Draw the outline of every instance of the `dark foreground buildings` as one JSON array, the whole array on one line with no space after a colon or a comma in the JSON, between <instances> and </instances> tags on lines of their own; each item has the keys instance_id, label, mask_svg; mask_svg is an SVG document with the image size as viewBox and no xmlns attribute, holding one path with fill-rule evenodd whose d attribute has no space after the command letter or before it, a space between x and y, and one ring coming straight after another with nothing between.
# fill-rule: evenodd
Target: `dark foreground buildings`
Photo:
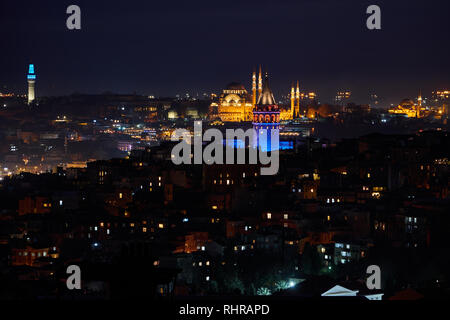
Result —
<instances>
[{"instance_id":1,"label":"dark foreground buildings","mask_svg":"<svg viewBox=\"0 0 450 320\"><path fill-rule=\"evenodd\" d=\"M367 266L378 265L381 269L383 299L405 295L434 298L448 295L448 287L450 259L448 255L450 139L446 131L424 131L409 135L372 134L332 143L313 137L298 140L295 148L280 151L280 169L277 175L261 177L259 165L175 165L170 161L171 143L132 152L127 157L89 162L86 168L59 168L56 172L38 174L24 173L5 177L0 185L0 299L45 298L77 299L144 298L196 295L295 295L301 297L317 297L338 284L353 291L364 292ZM79 265L82 271L82 289L69 291L65 283L67 265Z\"/></svg>"}]
</instances>

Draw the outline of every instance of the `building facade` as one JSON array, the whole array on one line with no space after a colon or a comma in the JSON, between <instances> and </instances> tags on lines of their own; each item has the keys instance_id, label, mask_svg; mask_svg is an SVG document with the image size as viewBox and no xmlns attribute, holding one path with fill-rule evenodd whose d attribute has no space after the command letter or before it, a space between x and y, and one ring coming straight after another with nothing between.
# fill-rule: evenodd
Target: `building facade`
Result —
<instances>
[{"instance_id":1,"label":"building facade","mask_svg":"<svg viewBox=\"0 0 450 320\"><path fill-rule=\"evenodd\" d=\"M209 113L209 118L220 120L224 122L233 122L252 121L253 117L253 111L257 106L259 100L263 93L263 81L262 72L260 66L257 78L256 72L252 72L252 89L250 93L245 89L245 86L239 83L235 82L230 83L215 100L211 103ZM280 120L291 120L300 115L300 102L301 96L298 81L295 92L293 85L291 89L291 105L286 107L278 106Z\"/></svg>"}]
</instances>

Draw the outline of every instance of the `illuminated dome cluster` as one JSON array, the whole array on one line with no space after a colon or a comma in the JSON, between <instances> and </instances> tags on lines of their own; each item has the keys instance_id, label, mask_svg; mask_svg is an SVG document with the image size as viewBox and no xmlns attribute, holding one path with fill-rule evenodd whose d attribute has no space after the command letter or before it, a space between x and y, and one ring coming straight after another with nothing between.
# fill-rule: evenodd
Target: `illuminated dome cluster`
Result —
<instances>
[{"instance_id":1,"label":"illuminated dome cluster","mask_svg":"<svg viewBox=\"0 0 450 320\"><path fill-rule=\"evenodd\" d=\"M415 103L410 99L403 99L400 103L399 105L404 108L410 108L414 107Z\"/></svg>"}]
</instances>

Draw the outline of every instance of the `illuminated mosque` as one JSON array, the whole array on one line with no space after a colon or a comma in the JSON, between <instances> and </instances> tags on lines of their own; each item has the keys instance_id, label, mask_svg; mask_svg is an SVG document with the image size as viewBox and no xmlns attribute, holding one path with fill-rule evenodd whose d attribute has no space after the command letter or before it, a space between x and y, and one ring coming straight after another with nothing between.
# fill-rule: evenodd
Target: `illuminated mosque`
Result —
<instances>
[{"instance_id":1,"label":"illuminated mosque","mask_svg":"<svg viewBox=\"0 0 450 320\"><path fill-rule=\"evenodd\" d=\"M230 83L216 99L210 104L209 114L211 119L217 119L226 122L233 122L252 121L253 117L253 110L255 109L263 94L263 81L262 72L260 66L258 76L258 80L255 71L252 74L252 89L250 94L245 88L244 85L234 82ZM290 107L279 107L279 120L292 120L300 115L300 99L304 94L300 92L299 83L297 82L296 91L292 85L290 94L291 103Z\"/></svg>"},{"instance_id":2,"label":"illuminated mosque","mask_svg":"<svg viewBox=\"0 0 450 320\"><path fill-rule=\"evenodd\" d=\"M392 114L396 114L406 116L410 118L423 118L432 116L437 119L446 119L448 116L448 106L446 103L431 105L424 105L424 101L420 93L417 99L417 103L410 99L405 99L401 101L399 105L389 108L388 112Z\"/></svg>"},{"instance_id":3,"label":"illuminated mosque","mask_svg":"<svg viewBox=\"0 0 450 320\"><path fill-rule=\"evenodd\" d=\"M392 114L400 114L405 115L408 117L421 118L419 117L423 116L422 111L422 99L421 95L419 95L417 104L413 101L409 99L405 99L401 101L399 105L394 107L389 108L388 112Z\"/></svg>"}]
</instances>

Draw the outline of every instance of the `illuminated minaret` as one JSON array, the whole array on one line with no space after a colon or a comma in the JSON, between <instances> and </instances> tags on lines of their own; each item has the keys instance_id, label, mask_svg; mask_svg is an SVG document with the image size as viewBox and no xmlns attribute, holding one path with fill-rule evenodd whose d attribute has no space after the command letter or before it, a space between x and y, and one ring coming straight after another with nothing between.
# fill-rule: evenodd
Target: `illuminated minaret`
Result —
<instances>
[{"instance_id":1,"label":"illuminated minaret","mask_svg":"<svg viewBox=\"0 0 450 320\"><path fill-rule=\"evenodd\" d=\"M422 105L422 101L421 90L420 90L418 98L418 105L416 109L416 118L420 118L420 112Z\"/></svg>"},{"instance_id":2,"label":"illuminated minaret","mask_svg":"<svg viewBox=\"0 0 450 320\"><path fill-rule=\"evenodd\" d=\"M28 104L31 104L35 99L35 84L36 76L34 70L34 66L35 65L31 64L29 66L29 71L27 76L28 84Z\"/></svg>"},{"instance_id":3,"label":"illuminated minaret","mask_svg":"<svg viewBox=\"0 0 450 320\"><path fill-rule=\"evenodd\" d=\"M253 71L252 78L252 104L253 108L255 107L256 103L256 73L257 72Z\"/></svg>"},{"instance_id":4,"label":"illuminated minaret","mask_svg":"<svg viewBox=\"0 0 450 320\"><path fill-rule=\"evenodd\" d=\"M297 79L296 96L295 94L296 103L296 107L295 114L298 115L300 114L300 93L299 86L299 82Z\"/></svg>"},{"instance_id":5,"label":"illuminated minaret","mask_svg":"<svg viewBox=\"0 0 450 320\"><path fill-rule=\"evenodd\" d=\"M295 94L294 87L292 84L291 91L290 99L291 101L291 111L292 117L294 120L295 116Z\"/></svg>"},{"instance_id":6,"label":"illuminated minaret","mask_svg":"<svg viewBox=\"0 0 450 320\"><path fill-rule=\"evenodd\" d=\"M262 75L261 66L259 66L259 70L258 83L258 100L261 95L262 93Z\"/></svg>"}]
</instances>

